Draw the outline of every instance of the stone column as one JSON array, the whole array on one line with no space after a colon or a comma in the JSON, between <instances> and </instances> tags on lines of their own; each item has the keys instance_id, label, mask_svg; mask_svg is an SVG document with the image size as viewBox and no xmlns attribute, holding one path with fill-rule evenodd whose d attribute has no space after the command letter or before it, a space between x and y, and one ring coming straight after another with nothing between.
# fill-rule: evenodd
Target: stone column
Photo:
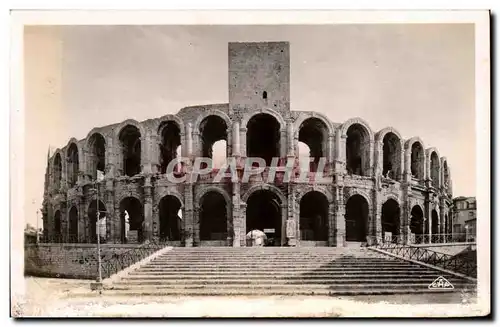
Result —
<instances>
[{"instance_id":1,"label":"stone column","mask_svg":"<svg viewBox=\"0 0 500 327\"><path fill-rule=\"evenodd\" d=\"M335 155L333 149L333 145L335 141L335 136L334 134L330 134L328 135L327 146L327 150L326 154L327 158L327 168L328 176L331 176L334 172L334 160Z\"/></svg>"},{"instance_id":2,"label":"stone column","mask_svg":"<svg viewBox=\"0 0 500 327\"><path fill-rule=\"evenodd\" d=\"M239 182L234 182L232 185L232 227L233 225L232 234L233 232L232 245L234 247L241 247L241 231L242 227L240 207L240 186Z\"/></svg>"},{"instance_id":3,"label":"stone column","mask_svg":"<svg viewBox=\"0 0 500 327\"><path fill-rule=\"evenodd\" d=\"M428 242L426 243L432 243L432 203L428 197L425 201L425 210L424 214L425 220L425 224L424 228L428 229L425 231L424 229L424 234L427 234Z\"/></svg>"},{"instance_id":4,"label":"stone column","mask_svg":"<svg viewBox=\"0 0 500 327\"><path fill-rule=\"evenodd\" d=\"M327 216L328 222L328 246L332 247L336 245L335 234L335 210L336 212L335 206L335 202L333 201L329 203L328 210L328 218Z\"/></svg>"},{"instance_id":5,"label":"stone column","mask_svg":"<svg viewBox=\"0 0 500 327\"><path fill-rule=\"evenodd\" d=\"M234 121L236 122L233 122L233 129L232 136L233 134L232 140L233 144L232 149L232 156L236 156L234 157L240 156L241 152L240 151L240 125L238 121Z\"/></svg>"},{"instance_id":6,"label":"stone column","mask_svg":"<svg viewBox=\"0 0 500 327\"><path fill-rule=\"evenodd\" d=\"M114 224L116 223L114 219L114 193L113 180L109 178L106 182L106 187L103 201L106 206L106 238L107 242L113 243L118 237L115 236L116 232L114 228ZM119 226L119 220L118 223Z\"/></svg>"},{"instance_id":7,"label":"stone column","mask_svg":"<svg viewBox=\"0 0 500 327\"><path fill-rule=\"evenodd\" d=\"M148 241L152 241L152 227L153 223L152 202L152 190L151 177L145 177L144 192L144 222L145 222L143 231L144 235L144 240Z\"/></svg>"},{"instance_id":8,"label":"stone column","mask_svg":"<svg viewBox=\"0 0 500 327\"><path fill-rule=\"evenodd\" d=\"M282 128L280 131L280 144L279 157L282 158L286 157L287 155L287 130L286 128Z\"/></svg>"},{"instance_id":9,"label":"stone column","mask_svg":"<svg viewBox=\"0 0 500 327\"><path fill-rule=\"evenodd\" d=\"M242 247L246 247L246 216L247 204L241 200L240 205L240 244Z\"/></svg>"},{"instance_id":10,"label":"stone column","mask_svg":"<svg viewBox=\"0 0 500 327\"><path fill-rule=\"evenodd\" d=\"M300 214L297 212L297 208L295 204L296 203L295 199L295 195L289 183L288 188L288 196L287 203L288 201L287 212L287 221L286 232L289 246L297 246L300 242L300 235L299 237L300 230L298 218ZM293 227L293 233L290 233L289 229ZM289 227L288 224L293 224L296 226Z\"/></svg>"},{"instance_id":11,"label":"stone column","mask_svg":"<svg viewBox=\"0 0 500 327\"><path fill-rule=\"evenodd\" d=\"M194 209L193 212L193 246L200 246L200 240L201 242L200 233L201 222L200 215L200 210L199 203L196 203L196 200L193 204Z\"/></svg>"},{"instance_id":12,"label":"stone column","mask_svg":"<svg viewBox=\"0 0 500 327\"><path fill-rule=\"evenodd\" d=\"M113 220L112 227L113 231L112 234L113 242L116 243L123 243L122 234L122 229L126 228L125 227L124 225L124 221L122 221L122 213L120 210L120 205L118 201L114 201L114 209L112 218Z\"/></svg>"},{"instance_id":13,"label":"stone column","mask_svg":"<svg viewBox=\"0 0 500 327\"><path fill-rule=\"evenodd\" d=\"M151 166L151 173L155 174L160 172L160 163L159 138L158 134L154 133L150 133L150 148L149 159Z\"/></svg>"},{"instance_id":14,"label":"stone column","mask_svg":"<svg viewBox=\"0 0 500 327\"><path fill-rule=\"evenodd\" d=\"M287 156L292 157L296 156L295 155L294 142L294 137L293 122L289 121L287 125Z\"/></svg>"},{"instance_id":15,"label":"stone column","mask_svg":"<svg viewBox=\"0 0 500 327\"><path fill-rule=\"evenodd\" d=\"M83 194L78 194L78 202L77 206L78 212L78 236L77 238L79 243L85 243L86 241L85 228L85 212L84 199Z\"/></svg>"},{"instance_id":16,"label":"stone column","mask_svg":"<svg viewBox=\"0 0 500 327\"><path fill-rule=\"evenodd\" d=\"M183 225L184 234L183 237L183 242L185 247L193 247L193 221L194 217L193 196L193 186L190 182L186 182L184 190L184 200ZM190 179L189 175L187 179Z\"/></svg>"},{"instance_id":17,"label":"stone column","mask_svg":"<svg viewBox=\"0 0 500 327\"><path fill-rule=\"evenodd\" d=\"M372 212L370 213L368 218L371 223L371 227L372 233L371 237L373 242L377 242L382 239L383 235L381 219L382 204L379 193L376 189L373 193L373 201Z\"/></svg>"},{"instance_id":18,"label":"stone column","mask_svg":"<svg viewBox=\"0 0 500 327\"><path fill-rule=\"evenodd\" d=\"M344 245L346 233L345 218L345 214L344 191L344 187L336 187L335 190L336 203L335 218L335 231L334 235L335 241L335 245L338 247L343 247Z\"/></svg>"},{"instance_id":19,"label":"stone column","mask_svg":"<svg viewBox=\"0 0 500 327\"><path fill-rule=\"evenodd\" d=\"M374 144L375 148L374 150L375 156L374 170L373 174L376 176L380 176L382 174L383 170L383 143L381 140L377 140Z\"/></svg>"},{"instance_id":20,"label":"stone column","mask_svg":"<svg viewBox=\"0 0 500 327\"><path fill-rule=\"evenodd\" d=\"M242 157L247 157L247 128L242 126L240 126L240 152Z\"/></svg>"},{"instance_id":21,"label":"stone column","mask_svg":"<svg viewBox=\"0 0 500 327\"><path fill-rule=\"evenodd\" d=\"M192 127L191 123L187 123L185 127L186 148L186 152L185 153L187 157L191 158L193 155L193 134Z\"/></svg>"}]
</instances>

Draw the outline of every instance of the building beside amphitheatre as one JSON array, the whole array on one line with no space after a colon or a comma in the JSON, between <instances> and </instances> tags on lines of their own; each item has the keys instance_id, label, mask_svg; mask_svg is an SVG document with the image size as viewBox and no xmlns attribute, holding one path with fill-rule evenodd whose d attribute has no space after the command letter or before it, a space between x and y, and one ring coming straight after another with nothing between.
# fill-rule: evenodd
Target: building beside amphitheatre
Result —
<instances>
[{"instance_id":1,"label":"building beside amphitheatre","mask_svg":"<svg viewBox=\"0 0 500 327\"><path fill-rule=\"evenodd\" d=\"M452 231L451 217L452 195L450 171L446 158L441 156L436 148L427 148L418 136L404 140L394 126L374 132L362 118L354 118L338 123L315 111L290 111L290 50L288 42L259 42L255 43L229 43L229 103L184 107L176 113L140 122L131 119L111 125L93 128L83 140L72 139L48 157L43 206L44 240L48 242L81 243L96 242L97 207L106 220L103 241L110 243L139 243L147 241L161 241L174 246L247 246L246 234L253 229L264 230L277 246L345 246L354 243L369 244L388 236L399 242L439 242L441 235ZM226 158L261 157L269 166L273 157L280 157L278 171L272 181L254 176L247 181L230 179L231 173L218 182L212 181L217 169L181 183L173 183L166 177L167 165L179 155L193 161L198 157L211 157L214 142L226 141ZM311 160L305 179L284 180L282 169L288 160L298 158L299 141L309 146ZM192 164L176 165L176 177L192 176ZM325 159L324 178L315 181L320 157ZM104 171L104 179L97 179L98 171ZM267 167L260 175L265 177L270 173Z\"/></svg>"}]
</instances>

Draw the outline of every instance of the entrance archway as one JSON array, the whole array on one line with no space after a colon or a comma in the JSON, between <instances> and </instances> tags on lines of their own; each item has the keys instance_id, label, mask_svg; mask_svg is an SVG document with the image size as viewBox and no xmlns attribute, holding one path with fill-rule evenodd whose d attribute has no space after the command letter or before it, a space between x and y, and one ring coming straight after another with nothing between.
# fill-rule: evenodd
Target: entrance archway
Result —
<instances>
[{"instance_id":1,"label":"entrance archway","mask_svg":"<svg viewBox=\"0 0 500 327\"><path fill-rule=\"evenodd\" d=\"M346 223L346 242L366 242L366 237L368 233L368 201L362 196L357 194L352 196L351 196L347 202L346 207L345 221Z\"/></svg>"},{"instance_id":2,"label":"entrance archway","mask_svg":"<svg viewBox=\"0 0 500 327\"><path fill-rule=\"evenodd\" d=\"M382 216L381 220L382 224L382 237L386 240L386 233L391 233L392 237L391 241L395 242L398 238L394 237L399 235L400 223L400 209L399 205L397 201L393 199L388 199L382 206Z\"/></svg>"},{"instance_id":3,"label":"entrance archway","mask_svg":"<svg viewBox=\"0 0 500 327\"><path fill-rule=\"evenodd\" d=\"M278 196L273 192L269 190L257 190L251 194L247 201L246 220L246 233L247 233L253 230L259 230L265 232L268 236L268 240L270 244L279 246L282 245L282 232L281 234L282 225L281 202Z\"/></svg>"},{"instance_id":4,"label":"entrance archway","mask_svg":"<svg viewBox=\"0 0 500 327\"><path fill-rule=\"evenodd\" d=\"M303 196L300 201L300 239L303 241L328 241L328 206L329 206L327 197L323 193L316 191L311 191Z\"/></svg>"},{"instance_id":5,"label":"entrance archway","mask_svg":"<svg viewBox=\"0 0 500 327\"><path fill-rule=\"evenodd\" d=\"M126 197L120 202L121 232L121 237L122 243L141 243L144 239L144 232L143 228L144 214L143 208L141 202L137 198L133 197Z\"/></svg>"},{"instance_id":6,"label":"entrance archway","mask_svg":"<svg viewBox=\"0 0 500 327\"><path fill-rule=\"evenodd\" d=\"M160 241L180 241L181 239L180 217L178 215L182 205L177 197L170 195L166 195L160 200L159 207L159 233Z\"/></svg>"},{"instance_id":7,"label":"entrance archway","mask_svg":"<svg viewBox=\"0 0 500 327\"><path fill-rule=\"evenodd\" d=\"M417 205L413 206L413 207L411 211L410 224L410 232L415 235L415 243L419 244L424 242L424 237L423 237L425 229L424 222L424 217L423 212L420 206Z\"/></svg>"},{"instance_id":8,"label":"entrance archway","mask_svg":"<svg viewBox=\"0 0 500 327\"><path fill-rule=\"evenodd\" d=\"M225 241L227 238L227 222L228 218L227 213L227 207L228 205L223 195L216 191L208 191L200 200L200 210L199 214L200 220L200 241Z\"/></svg>"},{"instance_id":9,"label":"entrance archway","mask_svg":"<svg viewBox=\"0 0 500 327\"><path fill-rule=\"evenodd\" d=\"M370 140L369 133L363 125L359 124L353 124L347 129L346 152L346 168L349 175L368 176L370 151Z\"/></svg>"},{"instance_id":10,"label":"entrance archway","mask_svg":"<svg viewBox=\"0 0 500 327\"><path fill-rule=\"evenodd\" d=\"M273 157L280 157L280 125L276 118L269 114L264 113L260 113L253 116L247 123L247 157L259 157L264 159L268 168L271 164Z\"/></svg>"},{"instance_id":11,"label":"entrance archway","mask_svg":"<svg viewBox=\"0 0 500 327\"><path fill-rule=\"evenodd\" d=\"M90 238L89 239L90 242L95 243L97 242L97 229L96 231L97 223L97 200L93 200L90 204L88 209L89 229L90 227L89 234ZM99 220L105 217L106 217L107 212L105 204L101 201L99 201ZM105 239L107 235L101 235L101 239Z\"/></svg>"},{"instance_id":12,"label":"entrance archway","mask_svg":"<svg viewBox=\"0 0 500 327\"><path fill-rule=\"evenodd\" d=\"M326 157L327 150L328 144L328 128L322 120L318 118L313 117L305 120L300 126L298 136L298 140L308 146L309 150L307 154L308 159L313 157L313 159L309 167L309 171L316 172L319 162L322 157Z\"/></svg>"}]
</instances>

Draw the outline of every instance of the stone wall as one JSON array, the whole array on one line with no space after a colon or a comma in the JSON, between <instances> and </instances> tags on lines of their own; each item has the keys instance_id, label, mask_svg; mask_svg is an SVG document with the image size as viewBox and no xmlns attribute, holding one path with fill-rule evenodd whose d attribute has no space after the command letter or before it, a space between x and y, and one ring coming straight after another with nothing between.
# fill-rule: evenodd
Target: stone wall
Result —
<instances>
[{"instance_id":1,"label":"stone wall","mask_svg":"<svg viewBox=\"0 0 500 327\"><path fill-rule=\"evenodd\" d=\"M35 276L69 278L90 279L97 279L97 252L95 244L63 244L25 244L25 274ZM115 244L103 244L101 247L101 258L104 261L110 258L114 255L118 255L126 251L130 251L139 245Z\"/></svg>"}]
</instances>

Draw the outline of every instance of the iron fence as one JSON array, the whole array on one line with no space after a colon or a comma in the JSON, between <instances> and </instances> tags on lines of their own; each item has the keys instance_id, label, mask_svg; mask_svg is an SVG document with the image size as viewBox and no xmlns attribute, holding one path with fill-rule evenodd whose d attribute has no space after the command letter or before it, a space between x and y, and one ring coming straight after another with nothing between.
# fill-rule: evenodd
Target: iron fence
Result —
<instances>
[{"instance_id":1,"label":"iron fence","mask_svg":"<svg viewBox=\"0 0 500 327\"><path fill-rule=\"evenodd\" d=\"M475 242L476 240L475 235L467 234L460 234L454 233L456 234L412 234L410 237L410 243L414 244L443 243L458 243Z\"/></svg>"},{"instance_id":2,"label":"iron fence","mask_svg":"<svg viewBox=\"0 0 500 327\"><path fill-rule=\"evenodd\" d=\"M470 246L465 250L453 255L440 252L424 247L405 245L389 242L381 241L372 246L396 255L397 255L406 259L418 261L475 278L477 277L477 262L476 251Z\"/></svg>"},{"instance_id":3,"label":"iron fence","mask_svg":"<svg viewBox=\"0 0 500 327\"><path fill-rule=\"evenodd\" d=\"M131 249L121 253L117 253L113 254L110 258L105 259L101 262L102 276L103 278L107 278L116 273L124 269L149 256L163 248L166 244L162 242L156 241L141 244L139 247L130 248Z\"/></svg>"}]
</instances>

